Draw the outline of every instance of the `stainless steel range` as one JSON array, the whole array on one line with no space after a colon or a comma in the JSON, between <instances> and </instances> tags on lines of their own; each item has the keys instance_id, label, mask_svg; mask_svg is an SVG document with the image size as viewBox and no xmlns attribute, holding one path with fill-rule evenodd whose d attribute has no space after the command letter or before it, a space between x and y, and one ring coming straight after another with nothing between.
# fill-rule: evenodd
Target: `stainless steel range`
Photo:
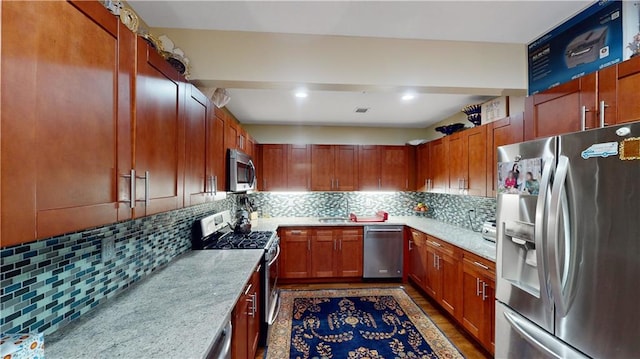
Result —
<instances>
[{"instance_id":1,"label":"stainless steel range","mask_svg":"<svg viewBox=\"0 0 640 359\"><path fill-rule=\"evenodd\" d=\"M261 249L265 251L262 263L261 276L261 292L263 296L261 303L261 308L263 327L262 333L266 333L266 329L275 319L279 305L277 286L280 249L279 244L280 240L275 231L252 231L246 234L232 232L231 216L229 211L224 211L202 218L194 223L192 237L192 250L222 250L245 249Z\"/></svg>"}]
</instances>

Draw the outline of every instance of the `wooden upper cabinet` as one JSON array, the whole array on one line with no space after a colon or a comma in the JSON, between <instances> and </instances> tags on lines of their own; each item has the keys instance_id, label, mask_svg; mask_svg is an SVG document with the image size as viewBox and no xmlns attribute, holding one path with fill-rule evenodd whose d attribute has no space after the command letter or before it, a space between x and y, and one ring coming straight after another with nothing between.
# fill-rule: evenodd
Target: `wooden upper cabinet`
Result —
<instances>
[{"instance_id":1,"label":"wooden upper cabinet","mask_svg":"<svg viewBox=\"0 0 640 359\"><path fill-rule=\"evenodd\" d=\"M311 187L311 146L307 145L298 145L292 144L287 146L287 159L286 163L287 183L287 190L309 190Z\"/></svg>"},{"instance_id":2,"label":"wooden upper cabinet","mask_svg":"<svg viewBox=\"0 0 640 359\"><path fill-rule=\"evenodd\" d=\"M416 152L417 171L416 172L416 189L419 191L426 191L430 190L431 185L430 164L429 151L430 147L428 143L418 145Z\"/></svg>"},{"instance_id":3,"label":"wooden upper cabinet","mask_svg":"<svg viewBox=\"0 0 640 359\"><path fill-rule=\"evenodd\" d=\"M185 206L193 205L205 202L208 198L207 191L211 190L210 186L212 185L210 176L211 170L209 168L211 162L208 158L207 143L208 123L211 119L212 105L204 95L193 85L188 85L187 90L185 115L186 135L188 139L186 142L186 159L185 164L184 195Z\"/></svg>"},{"instance_id":4,"label":"wooden upper cabinet","mask_svg":"<svg viewBox=\"0 0 640 359\"><path fill-rule=\"evenodd\" d=\"M377 190L381 188L381 176L380 178L381 170L381 146L371 145L361 145L358 149L358 174L359 190Z\"/></svg>"},{"instance_id":5,"label":"wooden upper cabinet","mask_svg":"<svg viewBox=\"0 0 640 359\"><path fill-rule=\"evenodd\" d=\"M183 204L183 182L185 138L184 134L185 128L183 115L185 99L185 79L142 38L138 38L136 86L135 143L135 163L138 200L136 207L136 217L147 215L180 208Z\"/></svg>"},{"instance_id":6,"label":"wooden upper cabinet","mask_svg":"<svg viewBox=\"0 0 640 359\"><path fill-rule=\"evenodd\" d=\"M598 126L602 127L621 124L640 120L640 57L635 57L624 62L606 68L598 71Z\"/></svg>"},{"instance_id":7,"label":"wooden upper cabinet","mask_svg":"<svg viewBox=\"0 0 640 359\"><path fill-rule=\"evenodd\" d=\"M465 181L463 181L464 190L466 194L477 196L486 196L486 173L488 166L486 153L487 141L487 126L477 126L463 132L465 144L465 151L464 156L466 160L466 166L467 168Z\"/></svg>"},{"instance_id":8,"label":"wooden upper cabinet","mask_svg":"<svg viewBox=\"0 0 640 359\"><path fill-rule=\"evenodd\" d=\"M448 136L449 147L448 156L448 160L447 158L449 172L448 185L447 185L449 193L462 194L464 187L464 182L466 178L467 166L467 159L465 158L466 150L465 139L462 132L459 132Z\"/></svg>"},{"instance_id":9,"label":"wooden upper cabinet","mask_svg":"<svg viewBox=\"0 0 640 359\"><path fill-rule=\"evenodd\" d=\"M238 124L234 120L225 110L221 110L225 112L225 138L224 136L225 144L225 150L232 149L239 149L239 138L240 134Z\"/></svg>"},{"instance_id":10,"label":"wooden upper cabinet","mask_svg":"<svg viewBox=\"0 0 640 359\"><path fill-rule=\"evenodd\" d=\"M449 150L449 137L444 137L430 142L429 156L429 160L431 180L431 186L429 191L433 192L446 193L449 186L449 165L447 162Z\"/></svg>"},{"instance_id":11,"label":"wooden upper cabinet","mask_svg":"<svg viewBox=\"0 0 640 359\"><path fill-rule=\"evenodd\" d=\"M343 145L312 145L311 152L311 189L317 191L352 191L357 189L357 146Z\"/></svg>"},{"instance_id":12,"label":"wooden upper cabinet","mask_svg":"<svg viewBox=\"0 0 640 359\"><path fill-rule=\"evenodd\" d=\"M2 137L1 161L2 203L2 247L131 218L131 208L117 202L128 198L128 180L120 175L128 174L131 167L130 149L130 77L133 66L126 61L133 58L134 35L117 35L129 31L98 2L2 2L2 65L1 69L2 83L1 115ZM73 46L54 46L73 36Z\"/></svg>"},{"instance_id":13,"label":"wooden upper cabinet","mask_svg":"<svg viewBox=\"0 0 640 359\"><path fill-rule=\"evenodd\" d=\"M266 144L261 146L262 162L262 173L261 186L263 191L270 191L283 190L287 189L287 175L286 171L287 165L287 145L275 144Z\"/></svg>"},{"instance_id":14,"label":"wooden upper cabinet","mask_svg":"<svg viewBox=\"0 0 640 359\"><path fill-rule=\"evenodd\" d=\"M207 145L210 158L210 165L211 171L208 175L213 177L213 185L215 185L217 191L225 191L227 187L226 180L227 182L226 149L224 140L225 136L225 118L220 114L219 109L215 108L215 105L213 105L212 117L207 131L208 137Z\"/></svg>"},{"instance_id":15,"label":"wooden upper cabinet","mask_svg":"<svg viewBox=\"0 0 640 359\"><path fill-rule=\"evenodd\" d=\"M406 146L381 146L380 152L381 164L381 173L380 175L381 181L380 189L385 190L409 190L410 183L409 178L409 148Z\"/></svg>"},{"instance_id":16,"label":"wooden upper cabinet","mask_svg":"<svg viewBox=\"0 0 640 359\"><path fill-rule=\"evenodd\" d=\"M518 143L524 141L523 114L518 115L509 117L492 122L487 125L487 141L486 146L487 168L486 172L487 178L486 182L487 186L486 193L488 197L497 197L497 163L498 159L497 152L497 148L504 145Z\"/></svg>"}]
</instances>

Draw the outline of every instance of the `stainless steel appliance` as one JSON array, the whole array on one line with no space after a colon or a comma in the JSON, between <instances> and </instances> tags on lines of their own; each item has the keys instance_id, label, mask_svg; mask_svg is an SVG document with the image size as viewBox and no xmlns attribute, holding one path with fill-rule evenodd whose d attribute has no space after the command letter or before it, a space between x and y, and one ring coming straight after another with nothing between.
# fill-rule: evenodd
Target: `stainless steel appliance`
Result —
<instances>
[{"instance_id":1,"label":"stainless steel appliance","mask_svg":"<svg viewBox=\"0 0 640 359\"><path fill-rule=\"evenodd\" d=\"M495 357L500 358L631 358L640 356L640 341L637 334L640 315L637 306L640 289L637 284L640 271L640 124L636 122L629 125L586 131L498 148L499 185L497 227L497 272Z\"/></svg>"},{"instance_id":2,"label":"stainless steel appliance","mask_svg":"<svg viewBox=\"0 0 640 359\"><path fill-rule=\"evenodd\" d=\"M379 225L364 226L363 278L401 278L403 274L403 226Z\"/></svg>"},{"instance_id":3,"label":"stainless steel appliance","mask_svg":"<svg viewBox=\"0 0 640 359\"><path fill-rule=\"evenodd\" d=\"M254 190L256 185L256 172L254 164L251 157L245 153L238 150L229 149L228 154L228 186L230 192L241 192Z\"/></svg>"},{"instance_id":4,"label":"stainless steel appliance","mask_svg":"<svg viewBox=\"0 0 640 359\"><path fill-rule=\"evenodd\" d=\"M497 228L496 230L496 220L494 219L492 220L488 220L484 222L481 231L482 236L485 240L496 243Z\"/></svg>"},{"instance_id":5,"label":"stainless steel appliance","mask_svg":"<svg viewBox=\"0 0 640 359\"><path fill-rule=\"evenodd\" d=\"M231 321L227 320L226 324L222 331L214 341L213 344L206 357L208 359L231 359L232 326Z\"/></svg>"},{"instance_id":6,"label":"stainless steel appliance","mask_svg":"<svg viewBox=\"0 0 640 359\"><path fill-rule=\"evenodd\" d=\"M192 249L197 250L203 249L210 250L223 249L227 250L238 249L259 249L265 252L262 263L261 284L261 291L263 298L260 305L262 316L262 327L261 334L265 334L268 326L273 323L279 309L279 299L277 287L280 250L280 240L276 232L270 231L252 231L248 233L236 233L231 230L233 226L230 222L231 216L228 210L202 218L194 223L192 237Z\"/></svg>"}]
</instances>

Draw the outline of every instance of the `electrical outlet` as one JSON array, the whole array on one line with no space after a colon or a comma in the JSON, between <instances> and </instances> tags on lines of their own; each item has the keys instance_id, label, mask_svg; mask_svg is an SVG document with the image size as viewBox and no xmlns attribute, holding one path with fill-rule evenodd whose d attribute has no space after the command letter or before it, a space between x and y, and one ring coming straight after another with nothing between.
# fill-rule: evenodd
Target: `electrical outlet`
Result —
<instances>
[{"instance_id":1,"label":"electrical outlet","mask_svg":"<svg viewBox=\"0 0 640 359\"><path fill-rule=\"evenodd\" d=\"M112 259L115 257L115 240L112 238L105 238L102 240L101 249L101 260L103 263Z\"/></svg>"}]
</instances>

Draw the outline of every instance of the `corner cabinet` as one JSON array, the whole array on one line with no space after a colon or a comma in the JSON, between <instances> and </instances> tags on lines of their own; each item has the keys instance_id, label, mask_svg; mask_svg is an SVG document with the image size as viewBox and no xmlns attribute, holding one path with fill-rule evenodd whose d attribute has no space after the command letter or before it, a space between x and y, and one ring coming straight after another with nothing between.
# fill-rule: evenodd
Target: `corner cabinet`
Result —
<instances>
[{"instance_id":1,"label":"corner cabinet","mask_svg":"<svg viewBox=\"0 0 640 359\"><path fill-rule=\"evenodd\" d=\"M132 210L119 202L127 199L129 184L124 176L131 170L131 79L133 67L135 36L98 2L1 2L2 8L2 104L1 127L2 239L3 247L132 218ZM72 34L74 38L73 46L55 46Z\"/></svg>"}]
</instances>

